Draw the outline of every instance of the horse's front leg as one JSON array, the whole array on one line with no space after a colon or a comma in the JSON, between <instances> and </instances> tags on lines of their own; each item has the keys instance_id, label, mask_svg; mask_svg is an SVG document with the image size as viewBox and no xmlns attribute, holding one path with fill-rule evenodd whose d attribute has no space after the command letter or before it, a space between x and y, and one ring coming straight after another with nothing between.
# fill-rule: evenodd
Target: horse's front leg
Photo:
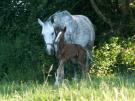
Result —
<instances>
[{"instance_id":1,"label":"horse's front leg","mask_svg":"<svg viewBox=\"0 0 135 101\"><path fill-rule=\"evenodd\" d=\"M64 62L65 61L61 60L60 59L59 64L57 71L55 75L55 85L59 85L59 82L63 82L62 81L64 78Z\"/></svg>"}]
</instances>

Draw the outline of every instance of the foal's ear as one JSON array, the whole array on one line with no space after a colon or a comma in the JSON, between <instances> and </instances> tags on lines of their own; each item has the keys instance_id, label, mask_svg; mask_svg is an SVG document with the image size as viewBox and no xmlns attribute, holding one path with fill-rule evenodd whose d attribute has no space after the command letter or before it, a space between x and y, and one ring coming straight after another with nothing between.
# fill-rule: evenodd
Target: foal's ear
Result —
<instances>
[{"instance_id":1,"label":"foal's ear","mask_svg":"<svg viewBox=\"0 0 135 101\"><path fill-rule=\"evenodd\" d=\"M59 42L61 37L63 33L60 31L57 36L55 40L55 43Z\"/></svg>"}]
</instances>

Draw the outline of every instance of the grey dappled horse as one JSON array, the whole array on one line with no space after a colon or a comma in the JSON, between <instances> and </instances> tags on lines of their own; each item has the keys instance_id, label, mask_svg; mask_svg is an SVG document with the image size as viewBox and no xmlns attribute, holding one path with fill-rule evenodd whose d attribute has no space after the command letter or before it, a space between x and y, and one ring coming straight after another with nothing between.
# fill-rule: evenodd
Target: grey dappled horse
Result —
<instances>
[{"instance_id":1,"label":"grey dappled horse","mask_svg":"<svg viewBox=\"0 0 135 101\"><path fill-rule=\"evenodd\" d=\"M71 15L68 11L64 10L66 11L57 12L52 15L44 22L42 22L39 18L38 20L39 24L42 26L42 34L47 47L46 46L47 53L50 55L54 55L52 54L57 53L57 45L54 44L54 41L61 29L64 29L62 28L66 27L66 31L64 35L64 40L66 43L77 44L81 45L81 46L87 50L87 53L89 57L89 60L93 61L92 60L92 48L94 44L95 37L95 33L93 24L92 23L86 16L82 15Z\"/></svg>"},{"instance_id":2,"label":"grey dappled horse","mask_svg":"<svg viewBox=\"0 0 135 101\"><path fill-rule=\"evenodd\" d=\"M51 55L55 53L54 51L57 51L57 46L55 46L54 41L57 36L57 33L61 30L59 29L63 29L63 27L66 27L67 29L64 35L64 39L66 42L67 43L79 44L87 50L88 50L89 56L91 60L92 58L92 57L91 53L95 38L95 33L93 25L89 19L86 16L82 15L71 15L68 11L64 10L66 11L57 12L50 16L49 19L44 22L42 22L39 18L38 21L39 23L42 27L42 34L47 47L46 49L48 54Z\"/></svg>"}]
</instances>

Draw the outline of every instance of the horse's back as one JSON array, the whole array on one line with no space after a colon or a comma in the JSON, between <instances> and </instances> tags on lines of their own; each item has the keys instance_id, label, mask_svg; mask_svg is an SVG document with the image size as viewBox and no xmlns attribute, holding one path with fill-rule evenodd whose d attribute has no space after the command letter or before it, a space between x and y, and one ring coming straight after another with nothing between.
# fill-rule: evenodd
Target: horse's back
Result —
<instances>
[{"instance_id":1,"label":"horse's back","mask_svg":"<svg viewBox=\"0 0 135 101\"><path fill-rule=\"evenodd\" d=\"M80 34L81 37L84 37L79 39L82 40L80 39L84 39L84 44L85 43L85 39L84 38L86 37L86 40L89 40L91 47L93 45L95 38L95 34L94 27L92 23L89 19L89 18L83 15L72 15L73 19L76 21L78 28L77 27L77 32L75 33ZM77 42L79 41L78 39Z\"/></svg>"}]
</instances>

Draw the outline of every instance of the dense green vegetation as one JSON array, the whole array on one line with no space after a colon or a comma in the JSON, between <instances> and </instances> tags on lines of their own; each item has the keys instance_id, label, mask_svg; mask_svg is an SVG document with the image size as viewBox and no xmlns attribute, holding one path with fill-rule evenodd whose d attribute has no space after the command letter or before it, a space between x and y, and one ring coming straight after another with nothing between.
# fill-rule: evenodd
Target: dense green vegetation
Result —
<instances>
[{"instance_id":1,"label":"dense green vegetation","mask_svg":"<svg viewBox=\"0 0 135 101\"><path fill-rule=\"evenodd\" d=\"M82 14L88 16L94 24L96 32L96 36L94 52L93 56L94 58L93 64L90 70L91 74L101 75L105 75L115 73L122 73L120 74L129 73L133 73L135 69L135 38L134 34L135 30L135 1L133 0L94 0L97 8L98 6L98 11L95 10L95 6L90 2L93 0L34 0L2 0L0 3L0 81L19 81L24 80L22 81L34 80L43 81L44 77L44 73L46 76L51 64L54 64L54 67L50 74L54 77L54 72L57 67L57 62L55 58L47 55L44 48L45 47L43 39L41 35L41 28L37 22L37 18L41 18L42 20L46 20L49 16L59 10L67 10L73 14ZM72 69L70 67L69 74Z\"/></svg>"}]
</instances>

